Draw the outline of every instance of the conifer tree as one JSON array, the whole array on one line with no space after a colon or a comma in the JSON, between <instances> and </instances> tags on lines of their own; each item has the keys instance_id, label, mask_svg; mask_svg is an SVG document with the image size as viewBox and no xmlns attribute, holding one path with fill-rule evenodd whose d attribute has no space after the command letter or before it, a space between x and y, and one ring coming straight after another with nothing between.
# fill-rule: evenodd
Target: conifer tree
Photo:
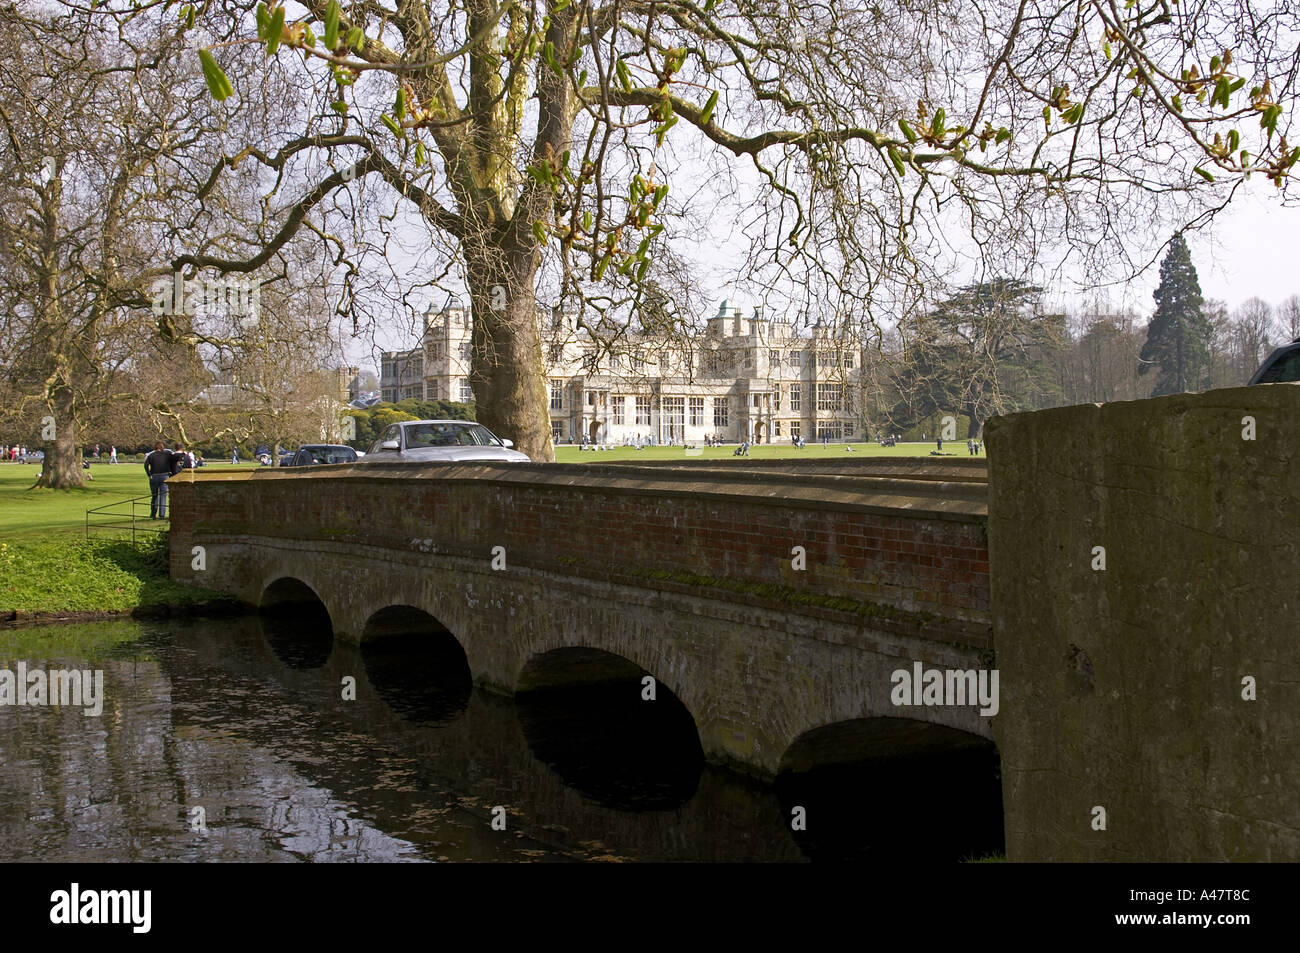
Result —
<instances>
[{"instance_id":1,"label":"conifer tree","mask_svg":"<svg viewBox=\"0 0 1300 953\"><path fill-rule=\"evenodd\" d=\"M1196 271L1184 238L1179 235L1174 238L1160 267L1160 282L1154 294L1157 307L1148 329L1147 338L1140 354L1139 373L1144 375L1154 370L1157 375L1152 397L1184 392L1199 382L1207 361L1210 326L1203 312L1203 300Z\"/></svg>"}]
</instances>

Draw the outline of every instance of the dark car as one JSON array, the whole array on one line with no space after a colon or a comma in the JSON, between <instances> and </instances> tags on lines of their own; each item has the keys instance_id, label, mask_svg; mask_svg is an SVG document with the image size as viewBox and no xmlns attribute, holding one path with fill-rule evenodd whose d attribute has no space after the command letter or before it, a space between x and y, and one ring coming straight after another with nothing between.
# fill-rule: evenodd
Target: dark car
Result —
<instances>
[{"instance_id":1,"label":"dark car","mask_svg":"<svg viewBox=\"0 0 1300 953\"><path fill-rule=\"evenodd\" d=\"M1249 385L1300 381L1300 337L1290 344L1276 348L1267 358L1247 383Z\"/></svg>"},{"instance_id":2,"label":"dark car","mask_svg":"<svg viewBox=\"0 0 1300 953\"><path fill-rule=\"evenodd\" d=\"M355 463L358 458L357 452L351 447L344 445L304 445L296 451L282 456L280 466L310 466L314 465Z\"/></svg>"}]
</instances>

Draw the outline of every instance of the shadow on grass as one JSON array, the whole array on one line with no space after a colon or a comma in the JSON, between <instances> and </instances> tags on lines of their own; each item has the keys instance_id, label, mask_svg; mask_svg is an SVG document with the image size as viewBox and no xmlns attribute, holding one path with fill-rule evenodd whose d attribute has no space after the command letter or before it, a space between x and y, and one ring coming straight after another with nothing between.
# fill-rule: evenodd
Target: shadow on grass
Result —
<instances>
[{"instance_id":1,"label":"shadow on grass","mask_svg":"<svg viewBox=\"0 0 1300 953\"><path fill-rule=\"evenodd\" d=\"M170 579L169 532L161 531L143 538L109 538L87 541L86 545L96 559L138 579L141 584L137 605L131 614L137 616L164 616L172 614L172 610L191 611L201 608L205 613L230 614L244 611L243 604L230 595Z\"/></svg>"}]
</instances>

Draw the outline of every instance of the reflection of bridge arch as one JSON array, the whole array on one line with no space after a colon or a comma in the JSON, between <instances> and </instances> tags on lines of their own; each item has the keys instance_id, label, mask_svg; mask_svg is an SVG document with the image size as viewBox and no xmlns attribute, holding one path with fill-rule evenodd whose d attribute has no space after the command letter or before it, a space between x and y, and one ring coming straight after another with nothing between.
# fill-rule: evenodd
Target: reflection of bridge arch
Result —
<instances>
[{"instance_id":1,"label":"reflection of bridge arch","mask_svg":"<svg viewBox=\"0 0 1300 953\"><path fill-rule=\"evenodd\" d=\"M944 725L900 717L866 717L824 725L799 735L785 751L774 786L787 814L801 808L808 818L806 830L793 832L801 849L810 857L839 860L902 857L953 861L1003 853L1005 849L1000 760L995 744L988 738Z\"/></svg>"}]
</instances>

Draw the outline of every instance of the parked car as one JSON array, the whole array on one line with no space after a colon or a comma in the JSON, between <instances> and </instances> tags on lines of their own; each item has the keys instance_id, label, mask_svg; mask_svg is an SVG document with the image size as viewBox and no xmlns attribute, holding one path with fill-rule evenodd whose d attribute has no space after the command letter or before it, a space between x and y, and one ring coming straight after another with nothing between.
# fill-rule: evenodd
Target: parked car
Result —
<instances>
[{"instance_id":1,"label":"parked car","mask_svg":"<svg viewBox=\"0 0 1300 953\"><path fill-rule=\"evenodd\" d=\"M1247 383L1248 385L1300 381L1300 337L1290 344L1276 348L1267 358Z\"/></svg>"},{"instance_id":2,"label":"parked car","mask_svg":"<svg viewBox=\"0 0 1300 953\"><path fill-rule=\"evenodd\" d=\"M387 428L364 456L362 463L405 462L530 462L530 457L514 449L512 441L498 438L485 427L474 422L459 420L422 420L400 422Z\"/></svg>"},{"instance_id":3,"label":"parked car","mask_svg":"<svg viewBox=\"0 0 1300 953\"><path fill-rule=\"evenodd\" d=\"M295 450L283 455L280 463L281 467L355 463L359 456L354 449L345 445L305 445Z\"/></svg>"}]
</instances>

